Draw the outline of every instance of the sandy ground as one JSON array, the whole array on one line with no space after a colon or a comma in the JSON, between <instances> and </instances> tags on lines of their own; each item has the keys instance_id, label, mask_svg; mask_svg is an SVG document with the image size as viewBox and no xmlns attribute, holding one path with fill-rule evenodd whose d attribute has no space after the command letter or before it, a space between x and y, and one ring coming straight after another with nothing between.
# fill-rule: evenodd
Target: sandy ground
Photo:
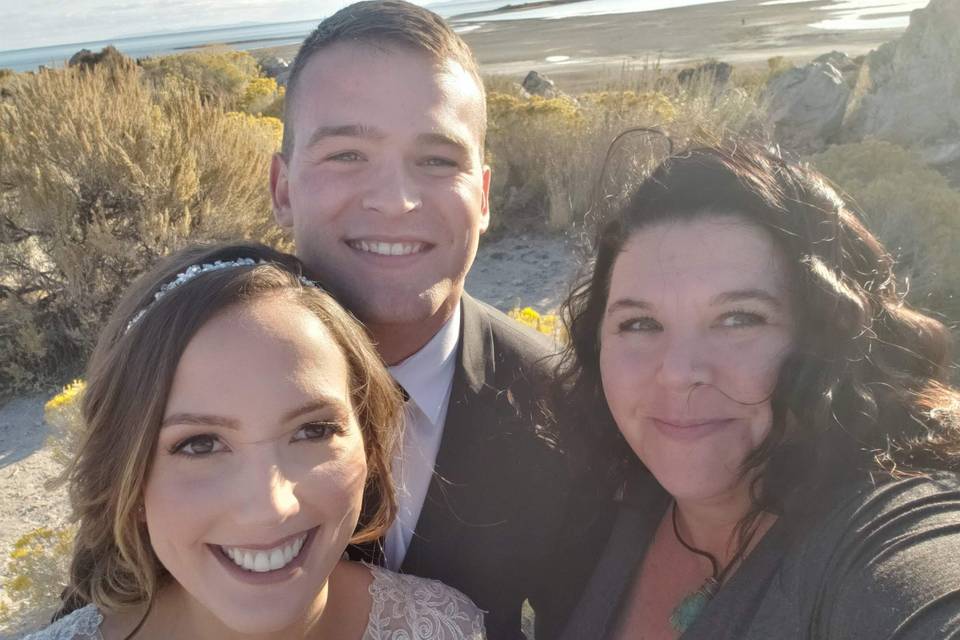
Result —
<instances>
[{"instance_id":1,"label":"sandy ground","mask_svg":"<svg viewBox=\"0 0 960 640\"><path fill-rule=\"evenodd\" d=\"M52 394L40 394L16 398L0 408L0 584L6 579L7 559L15 541L26 532L42 526L57 526L67 522L69 511L65 490L47 491L44 483L61 471L44 444L50 432L43 419L43 406ZM467 289L472 295L504 310L519 306L531 306L541 312L548 312L557 308L567 290L577 262L573 246L561 236L503 234L498 238L483 243L467 282ZM15 637L6 634L0 628L0 640Z\"/></svg>"},{"instance_id":2,"label":"sandy ground","mask_svg":"<svg viewBox=\"0 0 960 640\"><path fill-rule=\"evenodd\" d=\"M829 0L817 0L795 4L764 5L765 0L733 0L726 2L646 12L568 18L559 20L535 19L500 21L478 19L455 23L477 56L484 74L501 74L520 80L532 69L553 78L563 90L573 92L605 86L623 81L625 73L648 66L677 67L712 58L747 67L766 66L767 59L782 55L799 63L833 50L840 50L851 56L863 54L900 34L903 29L829 30L808 26L827 17L826 8L836 4ZM292 60L298 47L294 45L260 50Z\"/></svg>"}]
</instances>

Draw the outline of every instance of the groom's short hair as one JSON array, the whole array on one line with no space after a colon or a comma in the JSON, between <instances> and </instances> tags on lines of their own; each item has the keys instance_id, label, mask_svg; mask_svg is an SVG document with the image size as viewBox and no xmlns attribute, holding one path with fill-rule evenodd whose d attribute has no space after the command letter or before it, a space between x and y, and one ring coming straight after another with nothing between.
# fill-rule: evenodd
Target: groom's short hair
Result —
<instances>
[{"instance_id":1,"label":"groom's short hair","mask_svg":"<svg viewBox=\"0 0 960 640\"><path fill-rule=\"evenodd\" d=\"M303 70L315 54L335 44L344 42L366 44L375 47L400 46L420 51L439 63L452 61L458 64L474 78L484 97L484 87L477 62L469 47L440 16L426 9L402 0L368 0L351 4L323 20L302 44L293 62L287 82L284 110L284 128L281 153L288 160L293 149L293 128L290 124L290 114ZM481 115L481 143L486 127L486 109L484 98Z\"/></svg>"}]
</instances>

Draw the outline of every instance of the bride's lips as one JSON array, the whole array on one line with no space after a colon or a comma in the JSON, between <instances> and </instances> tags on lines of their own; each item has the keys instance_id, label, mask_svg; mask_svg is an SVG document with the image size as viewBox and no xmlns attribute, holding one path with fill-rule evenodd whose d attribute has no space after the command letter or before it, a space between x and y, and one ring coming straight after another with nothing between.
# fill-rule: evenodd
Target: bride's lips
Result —
<instances>
[{"instance_id":1,"label":"bride's lips","mask_svg":"<svg viewBox=\"0 0 960 640\"><path fill-rule=\"evenodd\" d=\"M735 420L731 418L716 418L692 420L680 420L651 417L650 420L658 431L667 437L678 440L694 440L714 433L727 427Z\"/></svg>"},{"instance_id":2,"label":"bride's lips","mask_svg":"<svg viewBox=\"0 0 960 640\"><path fill-rule=\"evenodd\" d=\"M272 584L285 581L301 572L304 564L312 549L312 544L320 527L318 526L309 530L303 543L296 557L288 564L279 569L262 572L250 571L239 566L229 557L222 546L213 544L206 544L208 549L221 565L236 579L247 584L259 585Z\"/></svg>"}]
</instances>

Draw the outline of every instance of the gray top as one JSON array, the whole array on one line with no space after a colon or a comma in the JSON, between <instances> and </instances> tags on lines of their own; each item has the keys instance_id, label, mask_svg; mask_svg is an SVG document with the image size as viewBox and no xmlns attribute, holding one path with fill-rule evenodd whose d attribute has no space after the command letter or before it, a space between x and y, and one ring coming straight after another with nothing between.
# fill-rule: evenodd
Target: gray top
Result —
<instances>
[{"instance_id":1,"label":"gray top","mask_svg":"<svg viewBox=\"0 0 960 640\"><path fill-rule=\"evenodd\" d=\"M923 640L960 639L960 475L942 472L923 477L874 485L866 480L841 487L833 493L819 517L792 517L789 511L772 527L681 640ZM632 485L621 505L607 544L590 580L562 636L564 640L613 637L623 600L671 498L647 475Z\"/></svg>"}]
</instances>

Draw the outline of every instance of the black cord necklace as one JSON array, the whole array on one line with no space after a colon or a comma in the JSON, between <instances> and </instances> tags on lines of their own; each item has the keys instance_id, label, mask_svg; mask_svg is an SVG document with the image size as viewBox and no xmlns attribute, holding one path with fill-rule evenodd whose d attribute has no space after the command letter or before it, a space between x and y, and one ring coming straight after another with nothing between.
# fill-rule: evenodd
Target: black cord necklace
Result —
<instances>
[{"instance_id":1,"label":"black cord necklace","mask_svg":"<svg viewBox=\"0 0 960 640\"><path fill-rule=\"evenodd\" d=\"M703 610L716 594L731 568L735 566L743 554L748 545L753 533L738 551L724 569L720 571L718 561L713 555L703 550L696 548L684 541L680 534L677 522L677 504L674 500L672 507L672 523L674 535L679 543L690 552L708 559L711 563L712 573L697 590L685 596L673 610L669 620L671 626L681 634L689 628L700 615Z\"/></svg>"}]
</instances>

